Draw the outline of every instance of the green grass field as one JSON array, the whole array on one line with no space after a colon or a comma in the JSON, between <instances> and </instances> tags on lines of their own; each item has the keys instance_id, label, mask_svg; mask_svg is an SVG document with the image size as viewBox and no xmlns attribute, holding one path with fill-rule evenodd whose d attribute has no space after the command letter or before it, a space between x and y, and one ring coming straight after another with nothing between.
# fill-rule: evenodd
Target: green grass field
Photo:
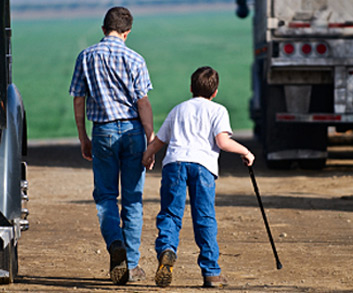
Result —
<instances>
[{"instance_id":1,"label":"green grass field","mask_svg":"<svg viewBox=\"0 0 353 293\"><path fill-rule=\"evenodd\" d=\"M147 63L154 88L149 94L153 109L155 129L158 130L169 110L178 103L191 97L189 90L191 73L199 66L210 65L220 73L220 83L219 94L215 101L225 105L229 110L233 129L248 129L253 126L249 118L248 103L250 95L250 67L252 60L252 47L251 18L244 20L236 18L233 11L223 12L205 12L185 14L147 15L135 17L133 30L127 41L127 45L143 55ZM29 138L76 137L76 130L73 115L72 99L68 93L76 57L82 49L102 39L101 27L102 18L90 19L81 18L69 20L12 20L13 34L12 42L13 52L13 79L22 94L27 113Z\"/></svg>"}]
</instances>

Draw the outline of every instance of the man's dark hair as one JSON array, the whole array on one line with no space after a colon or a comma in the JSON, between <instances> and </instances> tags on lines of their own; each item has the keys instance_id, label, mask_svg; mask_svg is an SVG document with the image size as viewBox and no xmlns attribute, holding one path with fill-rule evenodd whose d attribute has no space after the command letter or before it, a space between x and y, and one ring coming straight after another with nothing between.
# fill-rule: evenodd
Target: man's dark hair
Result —
<instances>
[{"instance_id":1,"label":"man's dark hair","mask_svg":"<svg viewBox=\"0 0 353 293\"><path fill-rule=\"evenodd\" d=\"M197 96L208 98L210 98L215 91L217 90L219 83L219 76L216 70L208 66L204 66L206 67L201 67L196 70L192 75L191 78L191 90L193 94L193 97L199 97Z\"/></svg>"},{"instance_id":2,"label":"man's dark hair","mask_svg":"<svg viewBox=\"0 0 353 293\"><path fill-rule=\"evenodd\" d=\"M103 28L105 29L108 34L112 31L116 31L120 34L125 32L131 29L132 28L133 18L129 10L123 7L114 7L110 9L109 9L105 16L103 24Z\"/></svg>"}]
</instances>

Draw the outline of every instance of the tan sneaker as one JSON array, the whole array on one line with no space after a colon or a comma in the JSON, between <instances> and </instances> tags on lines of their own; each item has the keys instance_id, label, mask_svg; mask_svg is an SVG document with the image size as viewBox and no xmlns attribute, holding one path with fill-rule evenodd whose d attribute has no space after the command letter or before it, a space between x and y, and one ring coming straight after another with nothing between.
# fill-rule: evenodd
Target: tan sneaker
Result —
<instances>
[{"instance_id":1,"label":"tan sneaker","mask_svg":"<svg viewBox=\"0 0 353 293\"><path fill-rule=\"evenodd\" d=\"M224 287L228 285L228 281L227 280L224 276L220 275L218 276L210 276L204 277L204 282L203 287L211 288L220 287Z\"/></svg>"},{"instance_id":2,"label":"tan sneaker","mask_svg":"<svg viewBox=\"0 0 353 293\"><path fill-rule=\"evenodd\" d=\"M161 255L159 259L159 264L155 277L155 281L157 286L162 287L166 287L170 285L172 281L172 276L173 266L176 260L176 254L171 250L165 250Z\"/></svg>"},{"instance_id":3,"label":"tan sneaker","mask_svg":"<svg viewBox=\"0 0 353 293\"><path fill-rule=\"evenodd\" d=\"M133 282L142 281L146 279L146 275L143 269L139 266L138 266L133 269L129 270L129 277L128 281L131 282Z\"/></svg>"}]
</instances>

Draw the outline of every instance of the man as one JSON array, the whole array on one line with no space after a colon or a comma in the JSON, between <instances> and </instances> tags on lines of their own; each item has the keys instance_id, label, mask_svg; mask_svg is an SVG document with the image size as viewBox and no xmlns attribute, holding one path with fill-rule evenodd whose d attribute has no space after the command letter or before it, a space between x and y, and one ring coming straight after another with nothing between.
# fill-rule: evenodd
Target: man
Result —
<instances>
[{"instance_id":1,"label":"man","mask_svg":"<svg viewBox=\"0 0 353 293\"><path fill-rule=\"evenodd\" d=\"M85 159L93 161L94 185L93 195L98 213L101 232L110 254L110 277L115 284L124 284L128 281L136 281L145 279L145 273L138 265L140 256L139 249L141 240L142 222L142 197L145 175L145 167L140 163L147 144L153 140L153 124L152 109L147 94L152 87L148 71L144 59L124 44L131 29L133 19L128 9L121 7L114 7L107 12L102 29L105 36L100 42L82 51L78 56L70 88L70 93L74 98L74 112L82 154ZM85 107L88 120L93 121L92 142L88 137L85 126ZM117 203L117 198L119 194L119 175L121 187L121 214Z\"/></svg>"}]
</instances>

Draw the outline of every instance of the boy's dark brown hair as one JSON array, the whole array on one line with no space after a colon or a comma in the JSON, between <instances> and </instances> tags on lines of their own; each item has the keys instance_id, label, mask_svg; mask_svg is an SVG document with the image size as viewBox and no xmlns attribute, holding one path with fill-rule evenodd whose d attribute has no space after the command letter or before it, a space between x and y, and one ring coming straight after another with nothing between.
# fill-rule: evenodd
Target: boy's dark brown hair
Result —
<instances>
[{"instance_id":1,"label":"boy's dark brown hair","mask_svg":"<svg viewBox=\"0 0 353 293\"><path fill-rule=\"evenodd\" d=\"M219 76L216 70L208 66L198 68L192 75L191 78L191 90L193 94L193 97L201 97L210 98L215 91L217 90L219 83Z\"/></svg>"},{"instance_id":2,"label":"boy's dark brown hair","mask_svg":"<svg viewBox=\"0 0 353 293\"><path fill-rule=\"evenodd\" d=\"M129 10L123 7L114 7L110 9L109 9L105 16L103 24L103 28L105 29L108 34L112 31L116 31L120 34L132 29L133 18Z\"/></svg>"}]
</instances>

